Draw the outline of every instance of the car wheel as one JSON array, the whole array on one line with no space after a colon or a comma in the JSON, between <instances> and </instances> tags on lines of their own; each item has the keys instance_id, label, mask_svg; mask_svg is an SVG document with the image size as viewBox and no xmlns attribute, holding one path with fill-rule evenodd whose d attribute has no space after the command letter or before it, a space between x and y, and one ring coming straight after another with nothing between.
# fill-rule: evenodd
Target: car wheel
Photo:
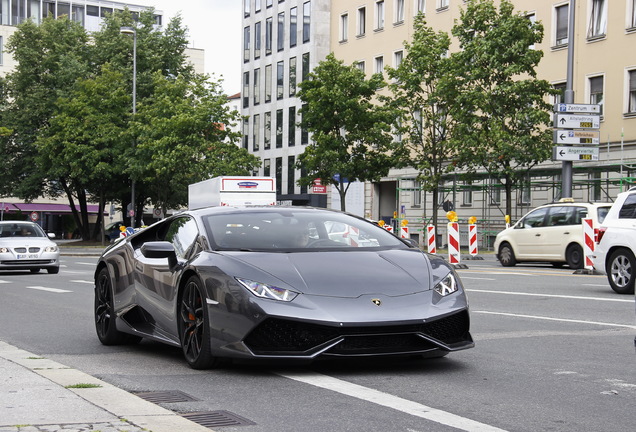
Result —
<instances>
[{"instance_id":1,"label":"car wheel","mask_svg":"<svg viewBox=\"0 0 636 432\"><path fill-rule=\"evenodd\" d=\"M58 274L59 272L59 267L54 267L52 268L47 268L48 275L49 274Z\"/></svg>"},{"instance_id":2,"label":"car wheel","mask_svg":"<svg viewBox=\"0 0 636 432\"><path fill-rule=\"evenodd\" d=\"M179 324L179 332L182 349L187 362L194 369L206 369L214 367L218 363L218 359L212 356L211 351L211 347L208 312L202 285L198 277L192 276L187 281L180 297L178 322Z\"/></svg>"},{"instance_id":3,"label":"car wheel","mask_svg":"<svg viewBox=\"0 0 636 432\"><path fill-rule=\"evenodd\" d=\"M30 271L32 273L39 273L40 269L41 268L31 268Z\"/></svg>"},{"instance_id":4,"label":"car wheel","mask_svg":"<svg viewBox=\"0 0 636 432\"><path fill-rule=\"evenodd\" d=\"M606 268L608 280L613 290L620 294L634 294L636 265L636 261L632 252L627 249L622 248L613 252L610 257Z\"/></svg>"},{"instance_id":5,"label":"car wheel","mask_svg":"<svg viewBox=\"0 0 636 432\"><path fill-rule=\"evenodd\" d=\"M505 243L500 246L498 256L500 262L503 266L508 267L515 266L517 261L516 260L514 252L512 248L509 243Z\"/></svg>"},{"instance_id":6,"label":"car wheel","mask_svg":"<svg viewBox=\"0 0 636 432\"><path fill-rule=\"evenodd\" d=\"M569 267L573 269L580 269L584 267L584 256L582 247L578 244L572 244L567 247L566 252L566 261Z\"/></svg>"},{"instance_id":7,"label":"car wheel","mask_svg":"<svg viewBox=\"0 0 636 432\"><path fill-rule=\"evenodd\" d=\"M127 334L116 329L114 308L113 305L113 292L108 270L104 267L99 273L96 281L94 305L94 316L97 334L101 343L105 345L115 345L127 343L135 343L141 341L140 337Z\"/></svg>"}]
</instances>

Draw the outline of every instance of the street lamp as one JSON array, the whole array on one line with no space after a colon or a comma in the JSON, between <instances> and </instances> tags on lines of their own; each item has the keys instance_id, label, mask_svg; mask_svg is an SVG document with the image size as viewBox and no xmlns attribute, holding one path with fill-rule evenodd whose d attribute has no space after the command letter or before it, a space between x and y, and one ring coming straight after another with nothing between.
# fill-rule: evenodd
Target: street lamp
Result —
<instances>
[{"instance_id":1,"label":"street lamp","mask_svg":"<svg viewBox=\"0 0 636 432\"><path fill-rule=\"evenodd\" d=\"M132 92L132 112L134 117L136 113L136 56L137 39L136 30L134 27L128 27L124 26L120 28L120 34L132 34L133 38L133 69ZM135 182L134 178L131 178L131 208L129 214L131 218L131 224L134 229L135 223L136 218L135 211ZM133 142L133 148L135 145L134 140Z\"/></svg>"}]
</instances>

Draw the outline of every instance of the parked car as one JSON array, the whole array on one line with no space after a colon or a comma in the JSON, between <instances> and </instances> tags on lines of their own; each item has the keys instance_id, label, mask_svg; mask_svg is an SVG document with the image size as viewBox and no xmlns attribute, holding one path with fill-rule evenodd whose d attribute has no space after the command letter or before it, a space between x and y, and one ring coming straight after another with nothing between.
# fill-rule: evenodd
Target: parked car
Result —
<instances>
[{"instance_id":1,"label":"parked car","mask_svg":"<svg viewBox=\"0 0 636 432\"><path fill-rule=\"evenodd\" d=\"M556 266L567 264L570 268L578 269L584 266L582 218L593 218L595 228L603 221L611 206L611 203L591 203L575 202L570 199L563 199L558 202L537 207L529 212L514 225L497 234L493 247L502 266L513 266L519 262L549 262Z\"/></svg>"},{"instance_id":2,"label":"parked car","mask_svg":"<svg viewBox=\"0 0 636 432\"><path fill-rule=\"evenodd\" d=\"M123 221L117 221L109 224L105 226L105 235L110 241L117 240L120 236L121 231L120 227L124 226L125 227L126 226Z\"/></svg>"},{"instance_id":3,"label":"parked car","mask_svg":"<svg viewBox=\"0 0 636 432\"><path fill-rule=\"evenodd\" d=\"M32 222L24 221L1 221L0 226L0 270L29 270L33 273L37 273L42 269L46 269L48 273L55 274L59 272L59 260L60 252L58 247L50 238L54 234L47 235L40 226Z\"/></svg>"},{"instance_id":4,"label":"parked car","mask_svg":"<svg viewBox=\"0 0 636 432\"><path fill-rule=\"evenodd\" d=\"M412 355L436 357L475 346L469 331L468 304L461 281L453 268L443 258L426 254L371 222L339 211L297 207L236 207L222 206L182 212L161 221L109 246L100 257L96 268L94 313L97 336L104 345L135 342L145 338L180 347L188 364L195 369L214 367L221 358L310 360L324 358ZM342 223L373 242L338 242L330 238L328 228Z\"/></svg>"},{"instance_id":5,"label":"parked car","mask_svg":"<svg viewBox=\"0 0 636 432\"><path fill-rule=\"evenodd\" d=\"M628 191L618 194L617 198L599 229L598 236L598 243L595 248L593 260L595 269L602 273L606 274L611 288L616 292L622 294L633 294L636 277L636 261L635 257L636 245L636 187Z\"/></svg>"}]
</instances>

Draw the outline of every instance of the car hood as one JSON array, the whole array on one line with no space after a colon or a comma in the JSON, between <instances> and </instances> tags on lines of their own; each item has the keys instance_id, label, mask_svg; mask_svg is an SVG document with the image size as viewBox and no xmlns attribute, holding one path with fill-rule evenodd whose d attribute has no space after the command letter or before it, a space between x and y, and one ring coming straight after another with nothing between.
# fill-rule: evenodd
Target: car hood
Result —
<instances>
[{"instance_id":1,"label":"car hood","mask_svg":"<svg viewBox=\"0 0 636 432\"><path fill-rule=\"evenodd\" d=\"M391 296L402 296L429 290L433 287L428 256L416 249L403 250L328 252L270 253L230 252L225 254L248 265L253 269L257 269L269 276L264 275L234 274L238 277L261 277L257 282L277 284L271 276L287 284L291 289L310 295L355 298L365 295L380 294Z\"/></svg>"},{"instance_id":2,"label":"car hood","mask_svg":"<svg viewBox=\"0 0 636 432\"><path fill-rule=\"evenodd\" d=\"M32 245L42 247L51 246L56 244L46 237L8 237L6 238L0 238L0 245L5 245L10 247L27 246Z\"/></svg>"}]
</instances>

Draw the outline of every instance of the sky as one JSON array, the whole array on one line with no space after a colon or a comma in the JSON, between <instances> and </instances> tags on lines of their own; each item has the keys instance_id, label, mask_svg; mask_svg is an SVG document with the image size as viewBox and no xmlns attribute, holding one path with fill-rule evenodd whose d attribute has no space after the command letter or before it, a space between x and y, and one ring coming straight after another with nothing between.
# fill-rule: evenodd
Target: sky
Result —
<instances>
[{"instance_id":1,"label":"sky","mask_svg":"<svg viewBox=\"0 0 636 432\"><path fill-rule=\"evenodd\" d=\"M227 95L232 95L241 91L241 41L242 33L241 0L128 0L133 4L152 6L163 12L165 25L172 18L180 13L183 25L188 28L189 38L189 46L205 50L205 72L218 78L222 76L223 80L222 87Z\"/></svg>"}]
</instances>

